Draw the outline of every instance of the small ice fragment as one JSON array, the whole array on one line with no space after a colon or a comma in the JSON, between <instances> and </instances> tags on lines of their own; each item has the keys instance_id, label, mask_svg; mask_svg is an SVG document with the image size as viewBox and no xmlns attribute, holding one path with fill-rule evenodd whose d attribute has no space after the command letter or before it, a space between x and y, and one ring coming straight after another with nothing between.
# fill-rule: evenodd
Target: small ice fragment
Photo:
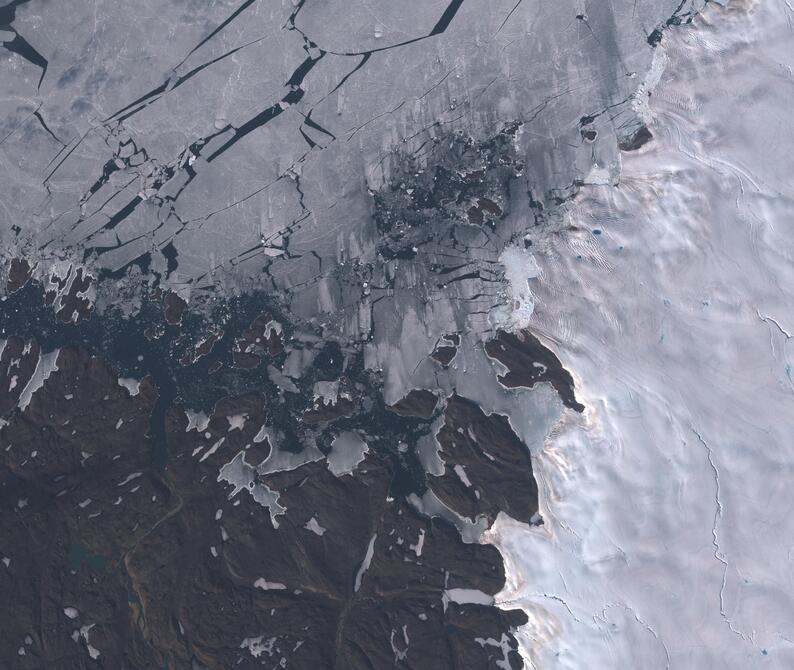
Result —
<instances>
[{"instance_id":1,"label":"small ice fragment","mask_svg":"<svg viewBox=\"0 0 794 670\"><path fill-rule=\"evenodd\" d=\"M263 578L258 578L254 583L254 588L259 588L263 590L284 590L287 588L284 584L276 582L269 582Z\"/></svg>"},{"instance_id":2,"label":"small ice fragment","mask_svg":"<svg viewBox=\"0 0 794 670\"><path fill-rule=\"evenodd\" d=\"M347 474L351 474L355 469L364 459L365 455L368 451L368 446L358 433L350 431L344 431L335 437L331 444L332 450L328 457L328 468L337 477Z\"/></svg>"},{"instance_id":3,"label":"small ice fragment","mask_svg":"<svg viewBox=\"0 0 794 670\"><path fill-rule=\"evenodd\" d=\"M82 626L79 630L79 634L85 642L90 657L95 660L100 656L100 651L91 645L89 639L89 633L91 629L95 627L95 624L91 624Z\"/></svg>"},{"instance_id":4,"label":"small ice fragment","mask_svg":"<svg viewBox=\"0 0 794 670\"><path fill-rule=\"evenodd\" d=\"M139 477L144 473L140 472L134 472L126 477L123 481L118 484L117 483L117 487L120 487Z\"/></svg>"},{"instance_id":5,"label":"small ice fragment","mask_svg":"<svg viewBox=\"0 0 794 670\"><path fill-rule=\"evenodd\" d=\"M453 469L459 478L466 487L471 488L472 486L463 466L459 464L456 464Z\"/></svg>"},{"instance_id":6,"label":"small ice fragment","mask_svg":"<svg viewBox=\"0 0 794 670\"><path fill-rule=\"evenodd\" d=\"M199 462L204 462L208 457L217 452L217 451L225 440L224 436L217 441L203 454L199 460Z\"/></svg>"},{"instance_id":7,"label":"small ice fragment","mask_svg":"<svg viewBox=\"0 0 794 670\"><path fill-rule=\"evenodd\" d=\"M314 516L309 519L309 520L304 526L304 528L313 532L319 536L321 536L325 533L327 529L321 526L318 522Z\"/></svg>"},{"instance_id":8,"label":"small ice fragment","mask_svg":"<svg viewBox=\"0 0 794 670\"><path fill-rule=\"evenodd\" d=\"M133 378L118 378L118 384L123 387L126 388L130 395L131 396L135 396L139 394L140 390L140 381Z\"/></svg>"},{"instance_id":9,"label":"small ice fragment","mask_svg":"<svg viewBox=\"0 0 794 670\"><path fill-rule=\"evenodd\" d=\"M269 657L273 655L273 649L278 637L272 637L263 642L264 635L256 637L246 638L241 642L240 647L242 649L248 649L253 657L258 658L262 653L266 653Z\"/></svg>"},{"instance_id":10,"label":"small ice fragment","mask_svg":"<svg viewBox=\"0 0 794 670\"><path fill-rule=\"evenodd\" d=\"M410 544L409 548L414 551L417 557L421 556L423 548L425 536L425 530L420 528L418 539L416 544Z\"/></svg>"},{"instance_id":11,"label":"small ice fragment","mask_svg":"<svg viewBox=\"0 0 794 670\"><path fill-rule=\"evenodd\" d=\"M493 605L494 601L493 596L489 595L478 589L454 588L452 589L447 589L443 592L442 599L446 602L453 602L457 604L470 604Z\"/></svg>"},{"instance_id":12,"label":"small ice fragment","mask_svg":"<svg viewBox=\"0 0 794 670\"><path fill-rule=\"evenodd\" d=\"M229 424L229 431L236 430L234 429L242 430L246 422L247 418L247 414L238 414L226 417Z\"/></svg>"},{"instance_id":13,"label":"small ice fragment","mask_svg":"<svg viewBox=\"0 0 794 670\"><path fill-rule=\"evenodd\" d=\"M359 590L363 577L370 565L374 552L374 546L377 538L377 534L374 534L370 541L364 558L355 577L354 589L355 593Z\"/></svg>"},{"instance_id":14,"label":"small ice fragment","mask_svg":"<svg viewBox=\"0 0 794 670\"><path fill-rule=\"evenodd\" d=\"M39 390L49 378L53 371L58 371L57 360L60 350L57 349L52 352L44 354L40 354L36 367L30 379L20 394L18 405L20 410L23 411L27 408L35 392Z\"/></svg>"},{"instance_id":15,"label":"small ice fragment","mask_svg":"<svg viewBox=\"0 0 794 670\"><path fill-rule=\"evenodd\" d=\"M188 420L188 424L185 430L188 432L193 429L195 429L199 432L205 431L209 424L210 418L202 411L196 412L186 408L185 413Z\"/></svg>"}]
</instances>

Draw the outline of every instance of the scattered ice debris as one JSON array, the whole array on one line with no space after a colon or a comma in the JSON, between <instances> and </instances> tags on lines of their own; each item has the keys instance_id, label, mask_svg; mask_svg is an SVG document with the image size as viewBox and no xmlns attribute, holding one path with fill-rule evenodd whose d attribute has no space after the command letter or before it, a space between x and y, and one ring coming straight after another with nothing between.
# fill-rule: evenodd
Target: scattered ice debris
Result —
<instances>
[{"instance_id":1,"label":"scattered ice debris","mask_svg":"<svg viewBox=\"0 0 794 670\"><path fill-rule=\"evenodd\" d=\"M512 649L508 636L503 633L501 639L497 640L493 638L487 638L477 637L474 641L484 647L487 645L496 647L500 647L503 653L503 658L496 661L496 666L505 670L511 670L511 665L509 659L509 655Z\"/></svg>"},{"instance_id":2,"label":"scattered ice debris","mask_svg":"<svg viewBox=\"0 0 794 670\"><path fill-rule=\"evenodd\" d=\"M313 388L314 400L321 400L326 404L336 404L339 394L339 381L320 381L315 383Z\"/></svg>"},{"instance_id":3,"label":"scattered ice debris","mask_svg":"<svg viewBox=\"0 0 794 670\"><path fill-rule=\"evenodd\" d=\"M331 453L327 456L329 470L337 477L347 474L351 474L355 469L363 460L368 450L368 446L358 433L350 431L342 431L332 442L332 448Z\"/></svg>"},{"instance_id":4,"label":"scattered ice debris","mask_svg":"<svg viewBox=\"0 0 794 670\"><path fill-rule=\"evenodd\" d=\"M25 411L29 404L35 392L41 388L53 372L58 371L57 360L60 350L56 349L49 353L41 353L35 369L31 377L19 396L18 406L21 411Z\"/></svg>"},{"instance_id":5,"label":"scattered ice debris","mask_svg":"<svg viewBox=\"0 0 794 670\"><path fill-rule=\"evenodd\" d=\"M361 585L363 577L370 565L374 552L374 548L377 537L377 534L374 534L369 543L363 560L355 577L354 587L354 591L357 592Z\"/></svg>"},{"instance_id":6,"label":"scattered ice debris","mask_svg":"<svg viewBox=\"0 0 794 670\"><path fill-rule=\"evenodd\" d=\"M283 328L280 322L271 319L266 325L265 328L264 335L266 340L270 340L272 334L281 335L283 331Z\"/></svg>"},{"instance_id":7,"label":"scattered ice debris","mask_svg":"<svg viewBox=\"0 0 794 670\"><path fill-rule=\"evenodd\" d=\"M81 628L72 634L72 638L77 642L81 637L85 643L88 652L91 659L96 660L100 655L100 651L90 644L89 635L91 629L95 627L94 623L82 626Z\"/></svg>"},{"instance_id":8,"label":"scattered ice debris","mask_svg":"<svg viewBox=\"0 0 794 670\"><path fill-rule=\"evenodd\" d=\"M295 348L290 351L282 367L282 373L292 379L300 379L312 363L315 357L314 350L307 348Z\"/></svg>"},{"instance_id":9,"label":"scattered ice debris","mask_svg":"<svg viewBox=\"0 0 794 670\"><path fill-rule=\"evenodd\" d=\"M242 649L248 649L251 654L254 658L259 658L264 653L272 657L275 644L278 639L277 637L271 637L264 641L264 635L256 637L246 638L241 642L240 647Z\"/></svg>"},{"instance_id":10,"label":"scattered ice debris","mask_svg":"<svg viewBox=\"0 0 794 670\"><path fill-rule=\"evenodd\" d=\"M283 391L287 391L293 393L299 393L299 389L289 377L276 369L273 365L268 365L267 370L270 380Z\"/></svg>"},{"instance_id":11,"label":"scattered ice debris","mask_svg":"<svg viewBox=\"0 0 794 670\"><path fill-rule=\"evenodd\" d=\"M118 378L118 384L129 392L130 396L135 396L139 394L141 381L133 378Z\"/></svg>"},{"instance_id":12,"label":"scattered ice debris","mask_svg":"<svg viewBox=\"0 0 794 670\"><path fill-rule=\"evenodd\" d=\"M3 557L2 560L3 564L7 567L5 568L9 568L11 563L11 559L8 557Z\"/></svg>"},{"instance_id":13,"label":"scattered ice debris","mask_svg":"<svg viewBox=\"0 0 794 670\"><path fill-rule=\"evenodd\" d=\"M321 526L318 522L314 516L309 519L309 520L304 526L305 529L309 530L319 536L321 536L325 533L327 529Z\"/></svg>"}]
</instances>

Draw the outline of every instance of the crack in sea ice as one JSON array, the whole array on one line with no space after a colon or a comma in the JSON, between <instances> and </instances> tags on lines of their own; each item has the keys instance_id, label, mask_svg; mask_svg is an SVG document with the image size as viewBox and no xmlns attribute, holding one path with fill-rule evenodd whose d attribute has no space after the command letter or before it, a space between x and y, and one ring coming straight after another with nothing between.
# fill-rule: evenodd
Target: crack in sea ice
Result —
<instances>
[{"instance_id":1,"label":"crack in sea ice","mask_svg":"<svg viewBox=\"0 0 794 670\"><path fill-rule=\"evenodd\" d=\"M792 335L785 329L781 325L776 319L770 316L762 314L757 308L756 313L759 318L764 322L773 324L776 328L785 338L787 340L791 339Z\"/></svg>"},{"instance_id":2,"label":"crack in sea ice","mask_svg":"<svg viewBox=\"0 0 794 670\"><path fill-rule=\"evenodd\" d=\"M615 607L623 609L631 614L637 623L643 626L657 641L661 646L664 652L666 659L666 663L665 670L670 670L670 665L671 657L667 646L662 638L652 626L636 613L633 607L625 603L615 602L606 606L602 611L601 620L607 623L606 610ZM597 622L598 617L594 615L593 619Z\"/></svg>"},{"instance_id":3,"label":"crack in sea ice","mask_svg":"<svg viewBox=\"0 0 794 670\"><path fill-rule=\"evenodd\" d=\"M551 600L560 603L567 611L573 620L580 624L586 623L580 619L573 611L566 600L558 595L543 592L541 593L535 593L527 594L527 598L541 598ZM519 598L515 598L503 600L500 601L500 606L511 605L515 605L519 606L524 597Z\"/></svg>"},{"instance_id":4,"label":"crack in sea ice","mask_svg":"<svg viewBox=\"0 0 794 670\"><path fill-rule=\"evenodd\" d=\"M752 637L738 630L725 612L725 590L727 582L727 574L729 563L721 547L718 530L718 526L723 516L723 506L721 498L721 486L719 470L715 462L713 450L694 426L689 426L705 450L709 464L714 476L715 486L715 512L711 531L715 557L723 566L722 576L719 594L719 601L720 615L726 623L731 631L745 641L754 643Z\"/></svg>"},{"instance_id":5,"label":"crack in sea ice","mask_svg":"<svg viewBox=\"0 0 794 670\"><path fill-rule=\"evenodd\" d=\"M777 330L784 338L781 349L785 365L784 370L790 388L794 393L794 380L792 377L792 365L788 358L786 350L786 345L792 338L792 334L786 329L781 324L778 320L773 317L763 314L756 307L755 311L760 320L770 326L770 346L772 358L776 361L774 331Z\"/></svg>"}]
</instances>

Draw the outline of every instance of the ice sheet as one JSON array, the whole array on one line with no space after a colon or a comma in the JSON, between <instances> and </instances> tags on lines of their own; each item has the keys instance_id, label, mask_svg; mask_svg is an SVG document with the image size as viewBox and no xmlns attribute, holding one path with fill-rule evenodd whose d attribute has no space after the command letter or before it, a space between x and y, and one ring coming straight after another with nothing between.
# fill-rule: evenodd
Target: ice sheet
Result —
<instances>
[{"instance_id":1,"label":"ice sheet","mask_svg":"<svg viewBox=\"0 0 794 670\"><path fill-rule=\"evenodd\" d=\"M501 517L490 536L507 552L510 581L499 599L531 613L522 638L532 667L569 669L654 668L742 669L794 667L794 520L789 483L794 472L794 407L790 340L794 330L794 185L794 140L788 114L794 105L794 9L782 0L762 3L735 2L726 10L712 5L692 27L666 33L663 45L670 62L651 100L653 141L637 153L624 155L619 186L588 186L569 219L579 229L556 237L535 253L542 279L532 287L536 302L532 325L549 338L565 366L577 377L579 397L588 408L582 420L568 412L536 458L544 525L529 529Z\"/></svg>"}]
</instances>

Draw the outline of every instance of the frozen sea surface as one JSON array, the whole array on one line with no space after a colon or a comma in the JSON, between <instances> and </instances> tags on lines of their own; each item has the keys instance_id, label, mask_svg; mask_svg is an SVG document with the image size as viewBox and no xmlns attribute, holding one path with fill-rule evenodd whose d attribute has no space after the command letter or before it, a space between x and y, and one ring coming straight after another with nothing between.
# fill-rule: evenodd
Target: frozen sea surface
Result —
<instances>
[{"instance_id":1,"label":"frozen sea surface","mask_svg":"<svg viewBox=\"0 0 794 670\"><path fill-rule=\"evenodd\" d=\"M711 5L692 27L668 32L656 55L665 71L651 99L653 142L624 158L619 185L587 186L570 217L577 229L535 251L542 273L533 286L536 302L532 323L577 377L580 399L588 408L584 418L565 416L535 460L545 525L528 530L502 518L491 535L507 553L513 577L501 600L526 607L532 616L523 636L531 668L642 668L746 669L794 667L794 523L791 482L794 471L794 385L790 374L794 330L794 141L789 116L794 103L794 8L784 0L731 3L728 10Z\"/></svg>"}]
</instances>

